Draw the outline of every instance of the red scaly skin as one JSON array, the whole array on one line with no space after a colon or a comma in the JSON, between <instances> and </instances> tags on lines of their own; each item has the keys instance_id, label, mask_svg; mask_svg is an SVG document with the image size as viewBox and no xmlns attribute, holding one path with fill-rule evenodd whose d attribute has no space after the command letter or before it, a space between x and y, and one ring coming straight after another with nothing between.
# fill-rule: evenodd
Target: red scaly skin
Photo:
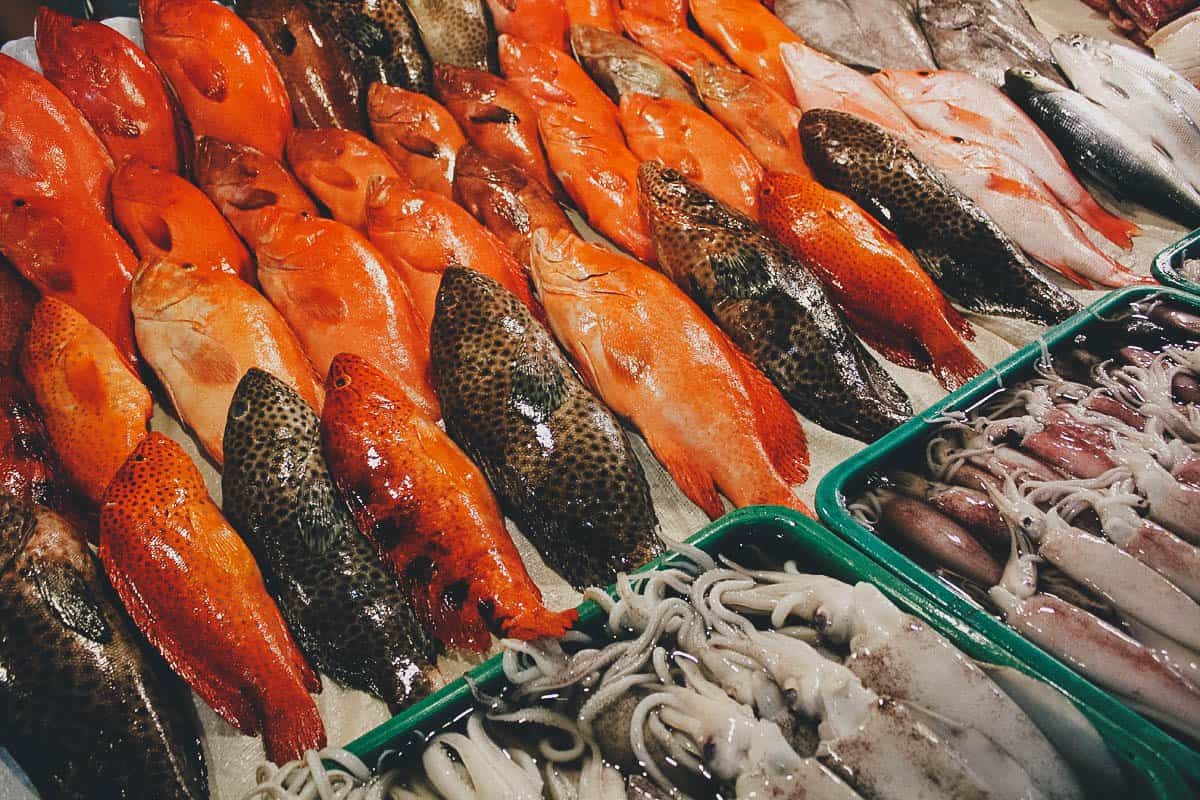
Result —
<instances>
[{"instance_id":1,"label":"red scaly skin","mask_svg":"<svg viewBox=\"0 0 1200 800\"><path fill-rule=\"evenodd\" d=\"M693 17L706 38L715 43L732 62L765 83L789 101L794 101L792 86L779 54L779 45L786 42L799 42L803 41L767 9L755 0L692 0L690 6Z\"/></svg>"},{"instance_id":2,"label":"red scaly skin","mask_svg":"<svg viewBox=\"0 0 1200 800\"><path fill-rule=\"evenodd\" d=\"M588 25L619 33L619 29L616 18L616 0L565 0L566 11L570 25Z\"/></svg>"},{"instance_id":3,"label":"red scaly skin","mask_svg":"<svg viewBox=\"0 0 1200 800\"><path fill-rule=\"evenodd\" d=\"M565 0L486 0L498 33L507 35L531 42L536 42L569 52L568 28L569 24Z\"/></svg>"},{"instance_id":4,"label":"red scaly skin","mask_svg":"<svg viewBox=\"0 0 1200 800\"><path fill-rule=\"evenodd\" d=\"M656 17L630 9L621 11L619 17L624 31L632 39L675 69L689 76L702 64L728 65L729 61L715 48L685 26L677 27Z\"/></svg>"},{"instance_id":5,"label":"red scaly skin","mask_svg":"<svg viewBox=\"0 0 1200 800\"><path fill-rule=\"evenodd\" d=\"M339 128L294 130L289 138L286 152L288 161L295 175L315 197L329 209L334 219L363 233L366 229L366 201L369 185L373 179L387 179L410 182L408 178L381 147L360 134Z\"/></svg>"},{"instance_id":6,"label":"red scaly skin","mask_svg":"<svg viewBox=\"0 0 1200 800\"><path fill-rule=\"evenodd\" d=\"M429 96L375 82L368 91L367 108L374 138L417 187L451 197L456 153L468 140L450 112Z\"/></svg>"},{"instance_id":7,"label":"red scaly skin","mask_svg":"<svg viewBox=\"0 0 1200 800\"><path fill-rule=\"evenodd\" d=\"M631 12L659 20L675 29L682 29L687 27L688 21L688 0L620 0L622 13Z\"/></svg>"}]
</instances>

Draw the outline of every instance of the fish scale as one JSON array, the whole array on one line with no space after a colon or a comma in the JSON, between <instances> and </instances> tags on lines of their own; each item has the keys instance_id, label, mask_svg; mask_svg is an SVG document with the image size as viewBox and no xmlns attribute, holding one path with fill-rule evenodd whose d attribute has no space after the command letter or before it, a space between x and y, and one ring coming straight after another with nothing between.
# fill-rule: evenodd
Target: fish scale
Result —
<instances>
[{"instance_id":1,"label":"fish scale","mask_svg":"<svg viewBox=\"0 0 1200 800\"><path fill-rule=\"evenodd\" d=\"M403 0L307 0L315 15L333 30L337 41L356 68L364 86L377 81L393 84L406 89L428 93L432 91L432 64L412 16Z\"/></svg>"}]
</instances>

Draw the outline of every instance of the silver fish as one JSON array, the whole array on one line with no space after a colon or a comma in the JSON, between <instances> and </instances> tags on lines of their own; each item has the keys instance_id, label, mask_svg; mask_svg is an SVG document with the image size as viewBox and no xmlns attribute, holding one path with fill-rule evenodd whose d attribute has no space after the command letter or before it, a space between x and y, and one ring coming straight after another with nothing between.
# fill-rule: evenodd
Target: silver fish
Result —
<instances>
[{"instance_id":1,"label":"silver fish","mask_svg":"<svg viewBox=\"0 0 1200 800\"><path fill-rule=\"evenodd\" d=\"M965 71L997 86L1004 84L1004 71L1011 67L1024 67L1036 70L1048 78L1059 79L1048 42L1036 28L1020 0L917 0L917 17L940 69Z\"/></svg>"},{"instance_id":2,"label":"silver fish","mask_svg":"<svg viewBox=\"0 0 1200 800\"><path fill-rule=\"evenodd\" d=\"M808 44L844 64L873 70L888 69L935 69L936 65L928 43L916 20L914 6L907 0L777 0L774 9L776 15Z\"/></svg>"}]
</instances>

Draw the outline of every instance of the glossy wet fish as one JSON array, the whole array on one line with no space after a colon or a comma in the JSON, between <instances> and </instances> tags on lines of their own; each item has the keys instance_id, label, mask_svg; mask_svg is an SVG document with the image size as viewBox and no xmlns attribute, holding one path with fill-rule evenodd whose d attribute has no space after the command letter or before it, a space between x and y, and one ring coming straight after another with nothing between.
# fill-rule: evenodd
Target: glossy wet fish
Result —
<instances>
[{"instance_id":1,"label":"glossy wet fish","mask_svg":"<svg viewBox=\"0 0 1200 800\"><path fill-rule=\"evenodd\" d=\"M1200 225L1200 193L1169 157L1142 133L1143 129L1126 124L1097 104L1077 93L1026 69L1013 69L1008 72L1005 87L1007 92L1054 141L1066 157L1078 168L1119 196L1128 198L1190 227Z\"/></svg>"},{"instance_id":2,"label":"glossy wet fish","mask_svg":"<svg viewBox=\"0 0 1200 800\"><path fill-rule=\"evenodd\" d=\"M287 143L287 160L294 174L314 196L327 208L334 219L361 232L366 228L366 201L369 184L375 179L408 180L384 150L362 134L337 128L294 130Z\"/></svg>"},{"instance_id":3,"label":"glossy wet fish","mask_svg":"<svg viewBox=\"0 0 1200 800\"><path fill-rule=\"evenodd\" d=\"M615 32L619 31L616 15L617 11L617 5L616 0L564 0L570 25L589 25Z\"/></svg>"},{"instance_id":4,"label":"glossy wet fish","mask_svg":"<svg viewBox=\"0 0 1200 800\"><path fill-rule=\"evenodd\" d=\"M980 208L917 158L903 141L871 122L841 112L821 109L806 112L801 124L801 135L807 160L817 178L828 187L844 194L889 227L913 254L946 295L966 309L981 313L1002 314L1045 324L1059 323L1080 309L1079 303L1047 280L1029 260Z\"/></svg>"},{"instance_id":5,"label":"glossy wet fish","mask_svg":"<svg viewBox=\"0 0 1200 800\"><path fill-rule=\"evenodd\" d=\"M667 64L648 51L617 33L586 25L572 25L570 35L573 53L591 77L614 101L619 103L623 97L639 93L653 97L667 98L695 104L695 98L685 81Z\"/></svg>"},{"instance_id":6,"label":"glossy wet fish","mask_svg":"<svg viewBox=\"0 0 1200 800\"><path fill-rule=\"evenodd\" d=\"M486 0L497 34L507 34L523 40L545 44L566 51L570 50L566 31L570 25L564 0Z\"/></svg>"},{"instance_id":7,"label":"glossy wet fish","mask_svg":"<svg viewBox=\"0 0 1200 800\"><path fill-rule=\"evenodd\" d=\"M647 161L639 170L640 199L648 217L661 269L687 292L774 383L793 407L819 424L837 433L872 441L912 415L907 397L850 331L814 275L750 219L724 205L672 169Z\"/></svg>"},{"instance_id":8,"label":"glossy wet fish","mask_svg":"<svg viewBox=\"0 0 1200 800\"><path fill-rule=\"evenodd\" d=\"M432 91L432 64L412 15L403 0L312 0L308 3L318 18L326 22L358 72L363 89L373 82L383 82L402 88L425 93Z\"/></svg>"},{"instance_id":9,"label":"glossy wet fish","mask_svg":"<svg viewBox=\"0 0 1200 800\"><path fill-rule=\"evenodd\" d=\"M728 59L708 42L685 26L677 27L656 17L631 10L622 10L619 17L624 32L636 42L673 68L689 76L702 64L729 65Z\"/></svg>"},{"instance_id":10,"label":"glossy wet fish","mask_svg":"<svg viewBox=\"0 0 1200 800\"><path fill-rule=\"evenodd\" d=\"M730 66L718 64L704 64L697 67L691 74L696 89L706 109L738 138L767 170L805 175L809 174L797 128L803 113L797 107L760 81Z\"/></svg>"},{"instance_id":11,"label":"glossy wet fish","mask_svg":"<svg viewBox=\"0 0 1200 800\"><path fill-rule=\"evenodd\" d=\"M442 63L491 71L496 71L495 44L496 34L483 0L406 0L406 4L414 18L427 51L434 64Z\"/></svg>"},{"instance_id":12,"label":"glossy wet fish","mask_svg":"<svg viewBox=\"0 0 1200 800\"><path fill-rule=\"evenodd\" d=\"M417 187L450 197L455 155L467 140L464 133L448 110L431 97L397 87L376 83L368 91L367 108L374 138Z\"/></svg>"},{"instance_id":13,"label":"glossy wet fish","mask_svg":"<svg viewBox=\"0 0 1200 800\"><path fill-rule=\"evenodd\" d=\"M944 70L957 70L967 72L996 86L1004 85L1004 71L1011 67L1028 67L1055 81L1060 78L1048 42L1037 29L1020 0L916 0L917 17L939 67ZM894 65L884 64L887 69Z\"/></svg>"},{"instance_id":14,"label":"glossy wet fish","mask_svg":"<svg viewBox=\"0 0 1200 800\"><path fill-rule=\"evenodd\" d=\"M887 68L932 69L936 67L929 45L917 21L913 4L905 0L776 0L774 13L809 45L845 64L872 70Z\"/></svg>"},{"instance_id":15,"label":"glossy wet fish","mask_svg":"<svg viewBox=\"0 0 1200 800\"><path fill-rule=\"evenodd\" d=\"M779 55L779 45L789 42L803 41L757 0L690 0L690 10L699 28L708 39L716 44L733 63L765 83L786 98L792 99L791 87Z\"/></svg>"},{"instance_id":16,"label":"glossy wet fish","mask_svg":"<svg viewBox=\"0 0 1200 800\"><path fill-rule=\"evenodd\" d=\"M831 58L805 44L787 43L780 47L780 54L791 82L798 107L804 111L821 108L842 111L868 120L895 132L906 132L917 128L899 106L868 76Z\"/></svg>"},{"instance_id":17,"label":"glossy wet fish","mask_svg":"<svg viewBox=\"0 0 1200 800\"><path fill-rule=\"evenodd\" d=\"M480 467L506 509L553 569L577 587L610 581L617 572L631 570L662 552L655 531L657 523L644 474L618 421L580 382L550 336L517 299L490 278L456 266L444 272L431 337L432 358L447 432Z\"/></svg>"},{"instance_id":18,"label":"glossy wet fish","mask_svg":"<svg viewBox=\"0 0 1200 800\"><path fill-rule=\"evenodd\" d=\"M339 494L321 453L319 418L295 391L266 372L251 368L240 381L231 403L225 431L222 491L224 514L254 552L268 586L300 647L316 668L345 685L380 696L395 710L429 692L434 646L420 626L409 600L363 536Z\"/></svg>"},{"instance_id":19,"label":"glossy wet fish","mask_svg":"<svg viewBox=\"0 0 1200 800\"><path fill-rule=\"evenodd\" d=\"M44 798L100 798L151 797L166 800L203 800L210 795L199 738L200 730L188 693L143 641L105 579L82 533L53 511L0 494L0 710L6 722L0 739Z\"/></svg>"},{"instance_id":20,"label":"glossy wet fish","mask_svg":"<svg viewBox=\"0 0 1200 800\"><path fill-rule=\"evenodd\" d=\"M688 26L688 0L618 0L622 12L629 12L660 20L664 23L679 28Z\"/></svg>"},{"instance_id":21,"label":"glossy wet fish","mask_svg":"<svg viewBox=\"0 0 1200 800\"><path fill-rule=\"evenodd\" d=\"M17 370L18 359L23 337L39 298L39 294L34 287L19 274L13 265L0 256L0 375Z\"/></svg>"}]
</instances>

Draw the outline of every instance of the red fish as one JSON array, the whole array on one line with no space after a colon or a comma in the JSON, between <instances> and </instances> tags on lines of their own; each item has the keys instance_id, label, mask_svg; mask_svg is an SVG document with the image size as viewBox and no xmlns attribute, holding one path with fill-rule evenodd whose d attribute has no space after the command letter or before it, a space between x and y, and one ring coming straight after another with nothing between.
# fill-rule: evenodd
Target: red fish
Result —
<instances>
[{"instance_id":1,"label":"red fish","mask_svg":"<svg viewBox=\"0 0 1200 800\"><path fill-rule=\"evenodd\" d=\"M567 33L569 22L564 0L486 0L498 33L510 35L523 40L545 44L568 52L569 48Z\"/></svg>"},{"instance_id":2,"label":"red fish","mask_svg":"<svg viewBox=\"0 0 1200 800\"><path fill-rule=\"evenodd\" d=\"M13 266L0 256L0 374L10 373L16 370L18 357L24 334L27 329L38 299L38 292L19 275Z\"/></svg>"},{"instance_id":3,"label":"red fish","mask_svg":"<svg viewBox=\"0 0 1200 800\"><path fill-rule=\"evenodd\" d=\"M295 175L321 203L325 205L335 219L361 232L366 228L365 206L368 186L374 178L408 181L384 150L361 134L338 128L294 130L287 143L287 159Z\"/></svg>"},{"instance_id":4,"label":"red fish","mask_svg":"<svg viewBox=\"0 0 1200 800\"><path fill-rule=\"evenodd\" d=\"M418 188L438 192L448 197L452 196L451 185L456 154L467 140L463 132L451 114L433 98L397 87L374 82L368 91L367 110L375 140L402 169Z\"/></svg>"},{"instance_id":5,"label":"red fish","mask_svg":"<svg viewBox=\"0 0 1200 800\"><path fill-rule=\"evenodd\" d=\"M691 0L690 6L693 17L706 38L716 43L729 59L747 72L761 80L786 99L794 100L791 84L779 53L779 44L804 41L768 10L755 0Z\"/></svg>"},{"instance_id":6,"label":"red fish","mask_svg":"<svg viewBox=\"0 0 1200 800\"><path fill-rule=\"evenodd\" d=\"M688 21L688 0L619 0L623 12L630 12L657 19L670 26L679 29L686 28Z\"/></svg>"},{"instance_id":7,"label":"red fish","mask_svg":"<svg viewBox=\"0 0 1200 800\"><path fill-rule=\"evenodd\" d=\"M677 27L656 17L631 10L625 10L620 13L620 20L625 33L636 42L675 69L689 76L700 66L706 64L729 65L728 60L715 48L685 26Z\"/></svg>"},{"instance_id":8,"label":"red fish","mask_svg":"<svg viewBox=\"0 0 1200 800\"><path fill-rule=\"evenodd\" d=\"M616 16L615 0L565 0L565 4L568 18L571 25L588 25L619 33Z\"/></svg>"},{"instance_id":9,"label":"red fish","mask_svg":"<svg viewBox=\"0 0 1200 800\"><path fill-rule=\"evenodd\" d=\"M345 353L335 358L326 383L327 399L322 418L322 444L328 466L358 524L408 590L425 624L448 647L484 651L489 645L489 622L501 635L528 640L562 635L576 619L575 611L552 612L543 607L541 593L529 575L505 526L498 504L481 472L436 424L408 399L402 390L365 360Z\"/></svg>"},{"instance_id":10,"label":"red fish","mask_svg":"<svg viewBox=\"0 0 1200 800\"><path fill-rule=\"evenodd\" d=\"M209 496L200 472L176 442L155 432L143 441L120 469L104 497L100 513L99 554L108 577L134 622L167 662L214 711L240 731L250 735L261 732L268 758L278 764L301 758L306 750L325 747L325 730L310 692L320 692L320 681L295 644L246 545Z\"/></svg>"}]
</instances>

